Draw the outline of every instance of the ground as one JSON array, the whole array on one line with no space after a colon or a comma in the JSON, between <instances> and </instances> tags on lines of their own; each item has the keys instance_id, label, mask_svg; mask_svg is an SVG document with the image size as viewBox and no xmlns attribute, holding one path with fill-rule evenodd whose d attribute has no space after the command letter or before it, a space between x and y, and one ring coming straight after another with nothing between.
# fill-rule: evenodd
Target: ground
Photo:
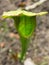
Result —
<instances>
[{"instance_id":1,"label":"ground","mask_svg":"<svg viewBox=\"0 0 49 65\"><path fill-rule=\"evenodd\" d=\"M12 49L17 52L20 52L21 50L21 44L19 40L19 36L16 30L15 31L14 23L12 19L11 20L9 19L3 20L1 16L4 11L15 10L16 10L17 6L16 4L17 4L19 0L18 1L14 0L15 1L11 0L0 0L0 65L24 65L22 64L18 61L15 62L11 57L8 50L11 49ZM46 65L44 64L49 65L49 13L45 15L44 16L40 16L39 18L39 15L36 19L37 21L37 25L35 33L35 37L32 36L31 39L29 47L27 51L26 58L30 58L29 57L35 62L35 64L39 65L37 64L42 65ZM47 0L47 1L35 9L31 11L37 12L46 11L48 11L49 12L49 0ZM38 0L34 0L34 2L36 1Z\"/></svg>"}]
</instances>

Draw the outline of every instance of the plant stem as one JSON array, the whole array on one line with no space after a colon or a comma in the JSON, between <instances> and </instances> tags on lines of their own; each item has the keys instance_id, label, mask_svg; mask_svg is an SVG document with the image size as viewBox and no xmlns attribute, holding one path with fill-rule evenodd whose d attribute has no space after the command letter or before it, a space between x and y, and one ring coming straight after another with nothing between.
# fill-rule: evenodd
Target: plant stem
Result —
<instances>
[{"instance_id":1,"label":"plant stem","mask_svg":"<svg viewBox=\"0 0 49 65\"><path fill-rule=\"evenodd\" d=\"M22 48L20 56L20 60L21 62L24 58L26 54L26 52L28 47L29 39L22 37L20 38L21 42Z\"/></svg>"}]
</instances>

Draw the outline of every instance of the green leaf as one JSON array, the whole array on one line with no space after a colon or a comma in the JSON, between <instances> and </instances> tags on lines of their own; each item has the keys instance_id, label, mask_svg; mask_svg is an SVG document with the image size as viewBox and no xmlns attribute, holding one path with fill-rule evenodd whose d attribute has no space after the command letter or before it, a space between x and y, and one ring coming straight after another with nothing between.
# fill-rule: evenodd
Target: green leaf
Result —
<instances>
[{"instance_id":1,"label":"green leaf","mask_svg":"<svg viewBox=\"0 0 49 65\"><path fill-rule=\"evenodd\" d=\"M36 27L36 16L32 16L32 17L22 15L20 18L20 21L18 31L20 35L26 38L30 37L34 31Z\"/></svg>"}]
</instances>

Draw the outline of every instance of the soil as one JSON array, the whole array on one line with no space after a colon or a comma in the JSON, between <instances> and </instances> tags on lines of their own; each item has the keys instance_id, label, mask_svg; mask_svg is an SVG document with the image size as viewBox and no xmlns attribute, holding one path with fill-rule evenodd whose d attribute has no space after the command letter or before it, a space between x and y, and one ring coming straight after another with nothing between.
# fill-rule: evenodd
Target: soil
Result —
<instances>
[{"instance_id":1,"label":"soil","mask_svg":"<svg viewBox=\"0 0 49 65\"><path fill-rule=\"evenodd\" d=\"M3 20L1 16L4 11L15 10L18 8L17 6L20 1L18 0L0 0L0 65L24 65L17 60L15 62L13 58L12 59L10 52L9 54L9 49L11 49L15 51L17 53L21 51L21 44L19 38L18 32L15 30L14 23L12 19L11 20L9 19ZM37 16L36 18L37 22L36 32L35 30L35 35L31 37L31 38L30 42L29 47L26 54L26 58L30 57L35 63L35 64L39 65L37 64L42 65L43 64L43 65L47 64L45 65L49 65L49 13L45 15L43 16L39 16L41 17ZM48 11L49 12L49 0L46 1L46 2L41 5L37 7L33 10L31 10L35 12ZM31 2L31 0L26 1L28 2L29 5ZM38 1L39 0L34 0L33 3ZM46 63L44 64L42 63Z\"/></svg>"}]
</instances>

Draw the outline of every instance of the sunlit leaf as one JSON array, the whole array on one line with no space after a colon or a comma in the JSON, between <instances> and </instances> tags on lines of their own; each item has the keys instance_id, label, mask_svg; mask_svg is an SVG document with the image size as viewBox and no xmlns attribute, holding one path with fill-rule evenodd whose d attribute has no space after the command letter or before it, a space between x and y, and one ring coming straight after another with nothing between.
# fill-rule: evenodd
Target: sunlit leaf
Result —
<instances>
[{"instance_id":1,"label":"sunlit leaf","mask_svg":"<svg viewBox=\"0 0 49 65\"><path fill-rule=\"evenodd\" d=\"M3 18L7 18L13 16L17 16L22 14L28 16L37 16L47 14L49 12L45 12L35 13L31 12L19 9L18 9L15 11L4 12L2 16Z\"/></svg>"}]
</instances>

